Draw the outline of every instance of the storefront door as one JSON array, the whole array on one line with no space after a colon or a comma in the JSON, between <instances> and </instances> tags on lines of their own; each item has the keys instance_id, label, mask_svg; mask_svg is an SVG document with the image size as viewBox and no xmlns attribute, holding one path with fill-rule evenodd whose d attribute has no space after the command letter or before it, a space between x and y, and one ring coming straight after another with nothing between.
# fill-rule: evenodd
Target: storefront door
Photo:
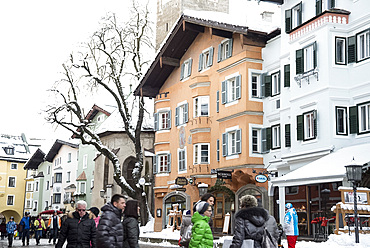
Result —
<instances>
[{"instance_id":1,"label":"storefront door","mask_svg":"<svg viewBox=\"0 0 370 248\"><path fill-rule=\"evenodd\" d=\"M232 202L230 197L228 194L221 192L217 193L213 193L216 197L214 209L213 223L214 231L217 232L222 232L225 216L227 213L231 213L231 204Z\"/></svg>"}]
</instances>

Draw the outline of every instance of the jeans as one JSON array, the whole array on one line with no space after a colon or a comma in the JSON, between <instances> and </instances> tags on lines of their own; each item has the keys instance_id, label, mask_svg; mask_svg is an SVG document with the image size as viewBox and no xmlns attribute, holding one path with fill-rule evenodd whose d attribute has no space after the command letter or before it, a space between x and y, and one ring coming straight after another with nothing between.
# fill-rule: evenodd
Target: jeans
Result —
<instances>
[{"instance_id":1,"label":"jeans","mask_svg":"<svg viewBox=\"0 0 370 248\"><path fill-rule=\"evenodd\" d=\"M40 240L42 236L42 229L40 230L36 230L36 237L35 235L36 240L36 244L39 244Z\"/></svg>"},{"instance_id":2,"label":"jeans","mask_svg":"<svg viewBox=\"0 0 370 248\"><path fill-rule=\"evenodd\" d=\"M13 233L9 233L8 236L8 246L11 247L13 243L13 239L14 235Z\"/></svg>"},{"instance_id":3,"label":"jeans","mask_svg":"<svg viewBox=\"0 0 370 248\"><path fill-rule=\"evenodd\" d=\"M24 229L22 233L22 243L25 244L25 240L27 237L27 244L29 244L30 230L31 229Z\"/></svg>"},{"instance_id":4,"label":"jeans","mask_svg":"<svg viewBox=\"0 0 370 248\"><path fill-rule=\"evenodd\" d=\"M50 229L50 232L49 243L53 237L53 242L55 245L56 241L57 237L58 239L58 229L56 228L52 229Z\"/></svg>"}]
</instances>

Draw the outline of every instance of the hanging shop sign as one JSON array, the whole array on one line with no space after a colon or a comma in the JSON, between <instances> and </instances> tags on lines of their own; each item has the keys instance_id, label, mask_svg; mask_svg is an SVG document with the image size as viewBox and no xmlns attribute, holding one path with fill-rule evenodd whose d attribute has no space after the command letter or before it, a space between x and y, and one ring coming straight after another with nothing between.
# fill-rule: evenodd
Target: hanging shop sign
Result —
<instances>
[{"instance_id":1,"label":"hanging shop sign","mask_svg":"<svg viewBox=\"0 0 370 248\"><path fill-rule=\"evenodd\" d=\"M175 181L175 184L179 185L184 186L188 184L188 181L186 177L177 177Z\"/></svg>"},{"instance_id":2,"label":"hanging shop sign","mask_svg":"<svg viewBox=\"0 0 370 248\"><path fill-rule=\"evenodd\" d=\"M256 175L255 178L256 182L263 183L267 181L268 180L267 176L263 175L259 174L261 175Z\"/></svg>"},{"instance_id":3,"label":"hanging shop sign","mask_svg":"<svg viewBox=\"0 0 370 248\"><path fill-rule=\"evenodd\" d=\"M180 191L185 192L186 190L186 188L179 188L177 189L176 190L176 191Z\"/></svg>"},{"instance_id":4,"label":"hanging shop sign","mask_svg":"<svg viewBox=\"0 0 370 248\"><path fill-rule=\"evenodd\" d=\"M232 179L232 171L217 171L217 178L226 179Z\"/></svg>"}]
</instances>

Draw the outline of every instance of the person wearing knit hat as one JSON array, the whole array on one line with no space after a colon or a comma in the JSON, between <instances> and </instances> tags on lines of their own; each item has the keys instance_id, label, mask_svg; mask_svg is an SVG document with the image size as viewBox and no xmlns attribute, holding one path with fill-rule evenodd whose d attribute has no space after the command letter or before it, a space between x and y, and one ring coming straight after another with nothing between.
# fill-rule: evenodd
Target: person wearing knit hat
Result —
<instances>
[{"instance_id":1,"label":"person wearing knit hat","mask_svg":"<svg viewBox=\"0 0 370 248\"><path fill-rule=\"evenodd\" d=\"M91 207L89 210L93 216L91 217L94 219L96 226L97 227L99 223L100 217L99 215L100 211L97 207Z\"/></svg>"},{"instance_id":2,"label":"person wearing knit hat","mask_svg":"<svg viewBox=\"0 0 370 248\"><path fill-rule=\"evenodd\" d=\"M193 224L191 239L189 244L189 248L213 248L213 235L210 227L208 223L210 218L212 214L212 208L209 203L208 203L204 201L200 201L195 207L196 211L193 215L191 220Z\"/></svg>"},{"instance_id":3,"label":"person wearing knit hat","mask_svg":"<svg viewBox=\"0 0 370 248\"><path fill-rule=\"evenodd\" d=\"M296 244L297 238L299 234L298 227L298 218L297 213L295 209L292 204L293 203L286 203L285 207L286 209L286 215L285 213L283 228L287 238L289 248L294 248Z\"/></svg>"},{"instance_id":4,"label":"person wearing knit hat","mask_svg":"<svg viewBox=\"0 0 370 248\"><path fill-rule=\"evenodd\" d=\"M262 247L262 239L264 235L266 228L273 238L277 248L277 244L276 240L278 239L279 235L277 224L275 218L270 215L264 208L258 206L258 201L254 196L250 195L245 195L240 198L240 202L241 208L235 215L235 227L234 236L230 248L238 248L242 247L244 240L249 239L254 240L254 248L258 248Z\"/></svg>"}]
</instances>

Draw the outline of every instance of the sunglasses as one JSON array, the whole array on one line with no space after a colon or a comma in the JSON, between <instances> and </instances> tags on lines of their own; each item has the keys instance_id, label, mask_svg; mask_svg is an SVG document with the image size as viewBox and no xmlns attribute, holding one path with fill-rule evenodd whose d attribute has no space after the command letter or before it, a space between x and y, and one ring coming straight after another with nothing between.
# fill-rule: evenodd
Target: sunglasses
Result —
<instances>
[{"instance_id":1,"label":"sunglasses","mask_svg":"<svg viewBox=\"0 0 370 248\"><path fill-rule=\"evenodd\" d=\"M85 209L77 209L78 212L85 212L87 210Z\"/></svg>"}]
</instances>

